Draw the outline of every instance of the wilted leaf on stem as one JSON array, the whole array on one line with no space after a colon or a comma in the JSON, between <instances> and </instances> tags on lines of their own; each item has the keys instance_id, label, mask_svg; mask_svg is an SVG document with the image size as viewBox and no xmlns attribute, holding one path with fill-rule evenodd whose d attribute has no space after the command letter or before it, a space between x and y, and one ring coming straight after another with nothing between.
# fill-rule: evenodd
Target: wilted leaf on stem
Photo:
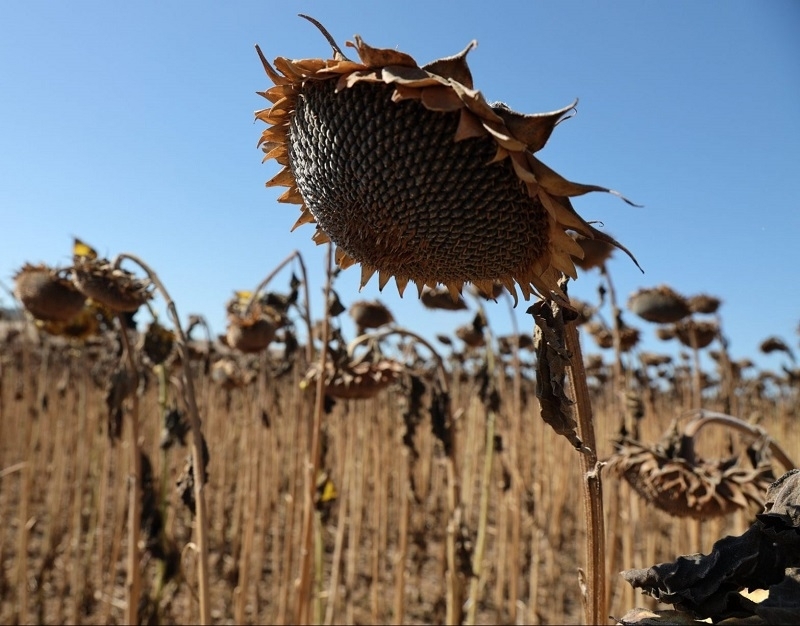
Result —
<instances>
[{"instance_id":1,"label":"wilted leaf on stem","mask_svg":"<svg viewBox=\"0 0 800 626\"><path fill-rule=\"evenodd\" d=\"M532 314L535 320L534 341L537 359L537 397L539 401L543 420L553 428L557 434L565 436L576 449L582 448L582 442L577 434L577 423L573 416L571 407L573 403L567 396L564 389L566 369L570 361L565 345L564 332L564 321L561 307L555 302L540 301L530 307L527 311Z\"/></svg>"}]
</instances>

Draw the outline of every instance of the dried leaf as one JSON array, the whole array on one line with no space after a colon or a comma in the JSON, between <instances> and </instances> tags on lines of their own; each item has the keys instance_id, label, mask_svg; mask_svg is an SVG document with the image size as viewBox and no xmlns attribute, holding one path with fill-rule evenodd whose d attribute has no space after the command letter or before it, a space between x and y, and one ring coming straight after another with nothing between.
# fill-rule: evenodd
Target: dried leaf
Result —
<instances>
[{"instance_id":1,"label":"dried leaf","mask_svg":"<svg viewBox=\"0 0 800 626\"><path fill-rule=\"evenodd\" d=\"M553 428L557 434L565 436L576 449L582 448L582 442L577 434L577 423L572 414L571 406L573 402L566 395L564 388L566 368L569 364L569 356L564 343L564 322L561 308L557 303L540 301L530 307L527 311L532 314L535 321L534 342L537 359L537 379L536 394L539 401L543 420Z\"/></svg>"},{"instance_id":2,"label":"dried leaf","mask_svg":"<svg viewBox=\"0 0 800 626\"><path fill-rule=\"evenodd\" d=\"M631 585L664 602L686 611L697 618L710 618L715 622L723 619L761 616L770 623L800 624L800 609L797 590L800 586L797 569L800 565L800 470L794 469L770 486L767 492L766 512L757 516L756 522L741 536L723 538L715 543L710 554L681 556L674 562L660 564L647 569L634 569L623 572L623 576ZM764 602L756 604L739 593L743 589L769 589L772 598L772 589L776 590L774 601L765 606Z\"/></svg>"}]
</instances>

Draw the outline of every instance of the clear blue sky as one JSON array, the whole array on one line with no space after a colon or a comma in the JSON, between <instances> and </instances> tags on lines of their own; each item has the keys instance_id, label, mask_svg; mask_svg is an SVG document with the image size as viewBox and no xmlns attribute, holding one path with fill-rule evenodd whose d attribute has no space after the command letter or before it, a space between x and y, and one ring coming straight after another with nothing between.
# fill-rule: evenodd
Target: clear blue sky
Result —
<instances>
[{"instance_id":1,"label":"clear blue sky","mask_svg":"<svg viewBox=\"0 0 800 626\"><path fill-rule=\"evenodd\" d=\"M794 1L546 2L443 2L412 0L401 2L143 2L7 2L0 4L0 282L11 288L13 274L25 261L68 265L73 234L112 257L121 251L137 254L155 269L171 291L183 319L192 312L205 315L215 332L224 332L223 306L234 290L251 288L294 249L301 251L310 270L314 311L320 310L325 249L311 243L312 225L289 232L297 216L296 207L275 202L280 191L263 186L277 171L275 163L262 164L256 144L263 127L252 115L267 103L254 93L269 86L253 47L257 42L268 57L328 57L330 48L312 25L296 16L300 11L317 17L341 44L359 33L370 45L401 48L422 63L460 51L473 38L480 42L469 58L476 85L490 101L502 100L521 112L552 111L580 97L577 116L560 125L539 157L569 179L612 187L646 207L635 209L613 197L594 193L576 200L576 208L586 219L603 221L605 229L632 250L645 270L644 275L621 253L609 265L622 301L636 289L666 283L688 296L702 291L723 298L723 321L734 357L755 357L760 340L775 333L797 348L800 211L796 186L800 161L800 3ZM344 302L380 296L401 323L431 335L470 321L471 314L428 313L411 290L400 301L392 283L379 295L376 279L358 295L359 270L355 267L343 273L336 285ZM598 276L590 271L572 285L572 295L595 300ZM497 333L510 332L506 305L489 305ZM640 328L652 348L667 349L653 337L653 326L628 313L626 321ZM523 331L532 328L523 303L517 309ZM0 303L11 304L7 294L0 291ZM284 288L289 273L273 286Z\"/></svg>"}]
</instances>

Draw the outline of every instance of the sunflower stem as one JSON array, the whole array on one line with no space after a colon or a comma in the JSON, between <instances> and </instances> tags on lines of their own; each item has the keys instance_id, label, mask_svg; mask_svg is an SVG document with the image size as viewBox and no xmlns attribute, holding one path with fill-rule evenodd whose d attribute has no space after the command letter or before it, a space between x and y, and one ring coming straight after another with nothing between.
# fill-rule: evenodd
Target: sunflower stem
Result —
<instances>
[{"instance_id":1,"label":"sunflower stem","mask_svg":"<svg viewBox=\"0 0 800 626\"><path fill-rule=\"evenodd\" d=\"M168 312L178 334L176 343L179 348L184 375L185 394L192 434L192 461L194 473L195 516L196 526L196 544L198 555L198 572L199 624L209 624L211 620L209 601L209 572L208 565L209 555L206 506L204 490L206 478L203 437L190 364L190 357L187 338L180 323L175 303L155 272L143 261L135 255L125 253L118 255L114 263L115 268L126 258L139 265L146 273L166 302Z\"/></svg>"},{"instance_id":2,"label":"sunflower stem","mask_svg":"<svg viewBox=\"0 0 800 626\"><path fill-rule=\"evenodd\" d=\"M139 565L140 555L138 544L141 526L141 495L142 477L139 435L138 373L128 335L125 321L122 315L118 313L117 318L122 342L124 347L133 384L132 407L129 423L129 440L130 466L129 489L128 528L128 557L126 587L127 596L126 619L127 623L138 624L138 609L141 592L141 573Z\"/></svg>"},{"instance_id":3,"label":"sunflower stem","mask_svg":"<svg viewBox=\"0 0 800 626\"><path fill-rule=\"evenodd\" d=\"M697 409L697 415L687 425L684 430L684 435L693 440L704 426L714 424L723 425L757 439L763 437L767 439L770 449L776 460L782 464L787 471L798 467L776 441L769 437L768 433L761 427L752 425L734 416L702 409Z\"/></svg>"},{"instance_id":4,"label":"sunflower stem","mask_svg":"<svg viewBox=\"0 0 800 626\"><path fill-rule=\"evenodd\" d=\"M304 500L303 521L301 539L301 563L298 592L298 601L296 609L296 624L308 624L309 595L311 591L311 560L314 536L313 530L315 509L314 502L316 487L316 478L319 470L321 446L321 433L324 405L326 376L324 374L327 365L328 343L330 339L330 319L326 308L322 328L322 346L319 357L319 368L320 374L317 379L311 443L310 458L307 465L306 488ZM326 281L324 297L327 303L332 289L333 258L332 246L328 245L326 272ZM314 339L310 333L308 339L309 345Z\"/></svg>"},{"instance_id":5,"label":"sunflower stem","mask_svg":"<svg viewBox=\"0 0 800 626\"><path fill-rule=\"evenodd\" d=\"M580 457L586 532L586 595L584 599L586 624L601 624L607 621L605 566L605 536L601 477L600 473L601 465L598 461L592 411L576 322L571 321L565 325L565 344L570 356L569 378L572 388L578 425L578 435L584 444Z\"/></svg>"}]
</instances>

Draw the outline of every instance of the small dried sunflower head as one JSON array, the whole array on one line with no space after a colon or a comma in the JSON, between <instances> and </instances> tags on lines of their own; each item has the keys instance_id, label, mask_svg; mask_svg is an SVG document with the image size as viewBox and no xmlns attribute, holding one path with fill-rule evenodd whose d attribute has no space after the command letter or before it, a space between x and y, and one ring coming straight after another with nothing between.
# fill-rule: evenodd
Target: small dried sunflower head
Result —
<instances>
[{"instance_id":1,"label":"small dried sunflower head","mask_svg":"<svg viewBox=\"0 0 800 626\"><path fill-rule=\"evenodd\" d=\"M349 313L356 325L357 329L357 335L361 335L367 329L374 329L395 322L394 318L390 311L384 304L377 300L369 301L363 300L354 302L350 307Z\"/></svg>"},{"instance_id":2,"label":"small dried sunflower head","mask_svg":"<svg viewBox=\"0 0 800 626\"><path fill-rule=\"evenodd\" d=\"M675 325L676 336L683 345L688 347L705 348L718 336L718 325L714 322L700 321L689 319L681 322Z\"/></svg>"},{"instance_id":3,"label":"small dried sunflower head","mask_svg":"<svg viewBox=\"0 0 800 626\"><path fill-rule=\"evenodd\" d=\"M148 327L141 340L141 350L153 365L163 364L171 355L175 344L175 336L174 332L166 328L156 321L153 321Z\"/></svg>"},{"instance_id":4,"label":"small dried sunflower head","mask_svg":"<svg viewBox=\"0 0 800 626\"><path fill-rule=\"evenodd\" d=\"M366 399L374 397L395 382L404 370L403 365L391 359L381 359L376 361L354 361L341 367L336 367L329 362L325 376L325 393L331 397L345 399ZM315 364L310 367L301 385L306 388L319 378L320 372L319 364Z\"/></svg>"},{"instance_id":5,"label":"small dried sunflower head","mask_svg":"<svg viewBox=\"0 0 800 626\"><path fill-rule=\"evenodd\" d=\"M558 282L562 274L577 277L573 259L583 257L583 249L567 234L567 230L622 248L616 241L595 229L576 213L569 198L606 188L569 182L533 156L545 145L556 125L574 113L575 103L552 112L529 115L517 113L501 103L490 104L474 86L466 58L475 41L458 54L421 66L410 56L396 50L370 47L358 36L346 45L354 47L360 60L350 61L316 21L333 48L333 59L275 59L274 66L257 50L273 86L260 93L272 106L256 112L256 118L268 125L259 142L267 160L272 158L283 167L266 185L288 187L278 201L299 205L301 214L295 225L317 223L314 242L336 244L336 261L341 267L362 264L362 287L376 271L381 289L394 276L400 294L413 281L421 294L424 286L444 285L455 298L468 281L487 294L497 281L516 297L517 286L526 299L534 294L565 300Z\"/></svg>"},{"instance_id":6,"label":"small dried sunflower head","mask_svg":"<svg viewBox=\"0 0 800 626\"><path fill-rule=\"evenodd\" d=\"M743 467L738 461L738 457L719 460L703 460L685 452L687 439L676 428L665 434L656 445L648 445L632 439L625 438L616 443L616 451L608 461L606 468L617 476L625 479L644 500L673 516L705 519L727 515L737 510L762 505L764 491L772 481L772 468L768 459L754 468Z\"/></svg>"},{"instance_id":7,"label":"small dried sunflower head","mask_svg":"<svg viewBox=\"0 0 800 626\"><path fill-rule=\"evenodd\" d=\"M73 259L73 281L76 287L86 296L116 313L133 313L153 297L152 290L152 282L148 279L140 279L130 272L121 268L107 259L75 255Z\"/></svg>"},{"instance_id":8,"label":"small dried sunflower head","mask_svg":"<svg viewBox=\"0 0 800 626\"><path fill-rule=\"evenodd\" d=\"M63 277L57 269L51 268L43 264L37 265L25 264L14 276L15 285L14 294L20 300L27 311L36 319L44 322L65 323L80 313L84 306L86 297L75 288L70 281Z\"/></svg>"},{"instance_id":9,"label":"small dried sunflower head","mask_svg":"<svg viewBox=\"0 0 800 626\"><path fill-rule=\"evenodd\" d=\"M698 294L687 299L690 310L694 313L712 314L717 312L722 303L721 299L707 294Z\"/></svg>"},{"instance_id":10,"label":"small dried sunflower head","mask_svg":"<svg viewBox=\"0 0 800 626\"><path fill-rule=\"evenodd\" d=\"M280 327L282 322L282 315L272 307L256 302L250 304L249 309L241 305L241 300L237 303L228 305L226 341L229 346L245 353L256 353L266 349L275 338L276 332Z\"/></svg>"},{"instance_id":11,"label":"small dried sunflower head","mask_svg":"<svg viewBox=\"0 0 800 626\"><path fill-rule=\"evenodd\" d=\"M685 298L666 285L662 285L657 287L641 289L632 294L629 298L627 305L629 309L644 320L656 323L672 323L680 321L691 314L688 302Z\"/></svg>"}]
</instances>

